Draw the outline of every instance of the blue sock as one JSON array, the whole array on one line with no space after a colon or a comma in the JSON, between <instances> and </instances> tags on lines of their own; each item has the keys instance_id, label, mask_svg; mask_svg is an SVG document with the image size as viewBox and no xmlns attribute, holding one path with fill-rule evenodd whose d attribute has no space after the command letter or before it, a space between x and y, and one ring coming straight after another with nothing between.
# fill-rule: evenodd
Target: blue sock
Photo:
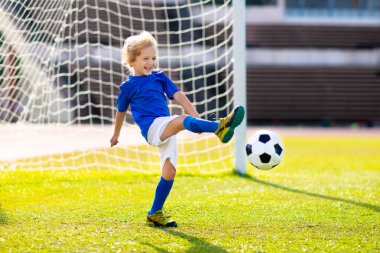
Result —
<instances>
[{"instance_id":1,"label":"blue sock","mask_svg":"<svg viewBox=\"0 0 380 253\"><path fill-rule=\"evenodd\" d=\"M155 196L151 210L147 213L150 215L156 212L157 211L162 209L167 197L169 194L173 185L174 180L169 181L161 177L156 189Z\"/></svg>"},{"instance_id":2,"label":"blue sock","mask_svg":"<svg viewBox=\"0 0 380 253\"><path fill-rule=\"evenodd\" d=\"M185 128L186 129L192 132L197 133L209 132L214 133L218 128L219 123L217 122L200 119L190 116L189 116L184 119L183 124Z\"/></svg>"}]
</instances>

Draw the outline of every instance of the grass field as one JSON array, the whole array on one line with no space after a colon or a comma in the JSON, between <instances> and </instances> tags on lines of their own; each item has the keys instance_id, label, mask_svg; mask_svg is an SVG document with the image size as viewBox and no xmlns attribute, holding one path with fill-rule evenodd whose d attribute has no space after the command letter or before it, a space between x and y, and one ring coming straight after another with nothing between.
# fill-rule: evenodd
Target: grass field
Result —
<instances>
[{"instance_id":1,"label":"grass field","mask_svg":"<svg viewBox=\"0 0 380 253\"><path fill-rule=\"evenodd\" d=\"M166 208L179 224L179 228L167 229L154 228L145 224L145 215L151 204L159 173L147 174L109 169L93 170L28 171L22 170L3 170L0 174L0 251L5 252L304 252L380 252L380 136L316 136L312 137L283 136L286 152L282 164L271 171L265 172L250 167L246 176L240 176L230 172L217 173L205 176L198 172L178 171L172 192L167 201Z\"/></svg>"}]
</instances>

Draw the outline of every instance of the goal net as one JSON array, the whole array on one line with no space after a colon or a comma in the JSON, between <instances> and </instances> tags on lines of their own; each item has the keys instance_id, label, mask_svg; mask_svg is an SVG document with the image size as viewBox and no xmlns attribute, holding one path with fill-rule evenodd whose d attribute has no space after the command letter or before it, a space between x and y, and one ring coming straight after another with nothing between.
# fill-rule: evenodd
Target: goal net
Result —
<instances>
[{"instance_id":1,"label":"goal net","mask_svg":"<svg viewBox=\"0 0 380 253\"><path fill-rule=\"evenodd\" d=\"M201 0L196 1L114 0L56 0L52 1L38 0L0 0L0 169L53 169L112 168L145 172L159 172L160 163L157 150L149 146L141 136L128 110L126 122L122 129L119 144L114 148L109 148L109 141L113 133L117 97L120 83L126 79L128 73L121 64L122 49L125 38L145 30L151 32L158 41L158 69L163 70L189 98L204 119L217 119L225 116L232 110L234 98L233 94L232 35L233 8L231 1ZM196 172L205 173L233 169L233 142L223 144L212 134L195 134L183 131L178 136L179 154L178 167L190 173ZM169 107L173 114L185 113L178 104L170 102Z\"/></svg>"}]
</instances>

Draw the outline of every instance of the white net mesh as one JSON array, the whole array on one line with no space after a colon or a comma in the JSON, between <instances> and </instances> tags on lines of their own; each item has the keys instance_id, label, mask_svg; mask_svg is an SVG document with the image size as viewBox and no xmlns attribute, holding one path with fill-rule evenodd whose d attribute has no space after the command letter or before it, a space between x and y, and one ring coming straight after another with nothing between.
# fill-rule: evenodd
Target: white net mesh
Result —
<instances>
[{"instance_id":1,"label":"white net mesh","mask_svg":"<svg viewBox=\"0 0 380 253\"><path fill-rule=\"evenodd\" d=\"M76 1L62 0L46 1L0 0L0 118L1 126L0 169L40 169L113 168L143 171L157 171L160 165L156 149L148 146L140 135L129 113L117 148L108 148L109 140L112 135L116 100L120 84L127 76L121 62L121 50L126 37L147 30L155 36L159 44L159 69L165 71L194 104L204 119L224 117L232 108L233 100L232 87L232 1L168 1L84 0ZM179 167L204 173L233 168L232 153L232 144L223 145L211 134L200 135L182 132L179 136ZM173 114L184 113L179 105L170 103L170 108Z\"/></svg>"}]
</instances>

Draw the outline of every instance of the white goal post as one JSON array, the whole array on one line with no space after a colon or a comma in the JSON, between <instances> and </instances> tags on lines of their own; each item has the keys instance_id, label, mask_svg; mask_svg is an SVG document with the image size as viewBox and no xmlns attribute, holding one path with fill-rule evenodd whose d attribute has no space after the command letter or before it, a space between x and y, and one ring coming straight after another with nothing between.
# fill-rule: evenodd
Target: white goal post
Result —
<instances>
[{"instance_id":1,"label":"white goal post","mask_svg":"<svg viewBox=\"0 0 380 253\"><path fill-rule=\"evenodd\" d=\"M233 1L234 14L233 17L233 26L234 64L234 77L233 81L234 85L234 100L235 106L241 105L247 110L247 106L246 98L247 100L246 87L246 18L246 10L245 1ZM247 116L246 116L243 121L240 127L236 129L235 138L235 167L236 171L242 174L246 174L246 153L245 148L246 144Z\"/></svg>"},{"instance_id":2,"label":"white goal post","mask_svg":"<svg viewBox=\"0 0 380 253\"><path fill-rule=\"evenodd\" d=\"M157 151L146 144L128 112L126 123L122 130L120 142L116 148L109 148L109 140L112 134L116 107L115 106L120 83L128 76L121 62L121 50L126 37L146 30L152 33L159 42L158 68L166 72L197 108L202 118L215 119L226 116L236 105L245 105L245 1L219 0L190 0L184 1L162 0L57 0L53 1L37 0L0 0L0 142L8 145L0 145L0 169L49 169L112 168L145 172L156 171L160 164ZM211 134L198 135L184 132L179 135L179 166L190 172L213 173L234 168L245 173L245 142L246 120L236 133L235 143L222 144ZM184 113L178 104L169 102L171 113Z\"/></svg>"}]
</instances>

